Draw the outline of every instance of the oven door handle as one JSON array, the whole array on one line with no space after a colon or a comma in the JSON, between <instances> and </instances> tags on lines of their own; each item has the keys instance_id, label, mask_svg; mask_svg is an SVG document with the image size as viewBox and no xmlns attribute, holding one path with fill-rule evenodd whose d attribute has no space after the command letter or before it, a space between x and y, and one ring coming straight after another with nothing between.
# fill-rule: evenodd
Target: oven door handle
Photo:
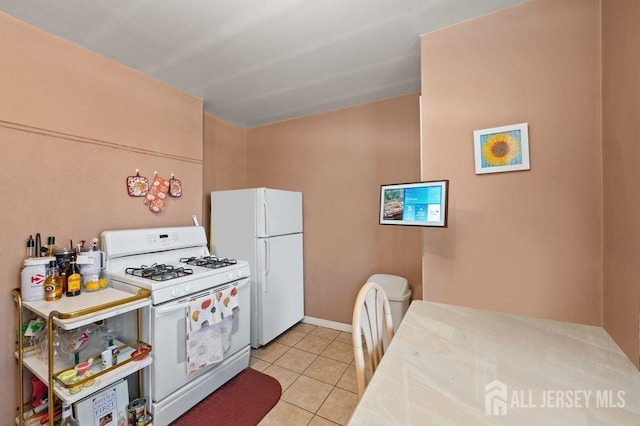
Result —
<instances>
[{"instance_id":1,"label":"oven door handle","mask_svg":"<svg viewBox=\"0 0 640 426\"><path fill-rule=\"evenodd\" d=\"M229 285L224 285L226 286L216 288L215 291L213 289L204 293L202 293L196 296L190 296L182 300L172 303L168 305L154 308L156 316L159 316L182 309L189 309L189 300L193 299L197 299L201 297L205 297L210 295L217 291L221 291L226 289L230 287ZM238 281L234 284L237 289L240 289L248 285L249 281L250 282L248 278L245 278Z\"/></svg>"},{"instance_id":2,"label":"oven door handle","mask_svg":"<svg viewBox=\"0 0 640 426\"><path fill-rule=\"evenodd\" d=\"M188 304L185 300L184 302L180 302L166 306L155 308L154 307L156 315L156 316L160 316L174 311L187 309L189 306Z\"/></svg>"}]
</instances>

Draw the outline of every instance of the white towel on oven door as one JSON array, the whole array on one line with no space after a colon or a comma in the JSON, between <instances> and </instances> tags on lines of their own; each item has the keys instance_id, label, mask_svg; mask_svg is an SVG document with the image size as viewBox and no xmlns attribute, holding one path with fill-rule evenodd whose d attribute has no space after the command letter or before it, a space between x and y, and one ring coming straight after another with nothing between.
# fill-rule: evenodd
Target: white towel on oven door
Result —
<instances>
[{"instance_id":1,"label":"white towel on oven door","mask_svg":"<svg viewBox=\"0 0 640 426\"><path fill-rule=\"evenodd\" d=\"M235 313L239 311L238 296L238 292L235 286L231 286L221 291L215 293L215 300L217 303L217 309L214 315L220 315L220 319L227 319L232 318Z\"/></svg>"},{"instance_id":2,"label":"white towel on oven door","mask_svg":"<svg viewBox=\"0 0 640 426\"><path fill-rule=\"evenodd\" d=\"M214 296L208 295L193 299L189 301L186 336L187 374L191 374L209 365L222 361L224 354L222 343L223 343L220 315L216 315L217 307L217 303Z\"/></svg>"},{"instance_id":3,"label":"white towel on oven door","mask_svg":"<svg viewBox=\"0 0 640 426\"><path fill-rule=\"evenodd\" d=\"M229 351L231 344L231 337L234 315L240 308L238 303L237 290L234 285L228 288L209 295L190 300L187 321L187 373L191 374L208 365L222 361L225 353Z\"/></svg>"}]
</instances>

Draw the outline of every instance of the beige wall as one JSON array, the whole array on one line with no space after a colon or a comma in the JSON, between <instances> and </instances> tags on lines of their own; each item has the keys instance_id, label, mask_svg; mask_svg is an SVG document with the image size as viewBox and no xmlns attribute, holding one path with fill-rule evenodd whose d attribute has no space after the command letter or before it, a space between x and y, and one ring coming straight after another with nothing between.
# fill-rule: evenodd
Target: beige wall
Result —
<instances>
[{"instance_id":1,"label":"beige wall","mask_svg":"<svg viewBox=\"0 0 640 426\"><path fill-rule=\"evenodd\" d=\"M421 299L420 229L378 225L377 211L380 184L419 180L419 129L418 96L413 94L359 106L247 130L247 185L302 191L304 202L305 315L350 324L354 300L361 285L372 273L387 273L405 276L413 287L415 298Z\"/></svg>"},{"instance_id":2,"label":"beige wall","mask_svg":"<svg viewBox=\"0 0 640 426\"><path fill-rule=\"evenodd\" d=\"M640 132L640 86L637 79L640 74L640 27L637 22L640 15L640 3L636 0L602 1L603 89L603 164L604 198L604 272L603 325L634 363L638 366L638 317L640 310L640 264L638 258L640 239L640 199L638 195L640 146L638 139Z\"/></svg>"},{"instance_id":3,"label":"beige wall","mask_svg":"<svg viewBox=\"0 0 640 426\"><path fill-rule=\"evenodd\" d=\"M3 219L0 229L5 252L0 261L0 285L5 296L0 301L0 341L5 343L0 354L0 378L7 391L0 406L0 418L3 424L14 417L17 404L16 365L13 353L15 306L8 295L11 289L19 287L19 271L25 256L27 236L40 232L44 239L55 234L58 244L65 245L70 240L90 239L106 229L191 224L191 215L202 211L202 101L124 67L35 29L0 12L0 50L3 56L0 71L0 167L3 185L0 215ZM184 196L179 199L170 198L163 214L152 214L139 198L131 198L126 194L125 178L137 169L150 178L155 170L164 178L173 173L184 182Z\"/></svg>"},{"instance_id":4,"label":"beige wall","mask_svg":"<svg viewBox=\"0 0 640 426\"><path fill-rule=\"evenodd\" d=\"M193 213L208 227L210 190L263 186L304 191L306 315L350 324L354 295L369 274L381 272L407 276L412 285L415 297L433 300L600 325L603 305L604 325L634 362L638 359L638 314L640 299L636 254L638 203L634 200L637 118L638 30L633 19L639 12L636 0L603 1L603 155L600 143L600 32L597 0L533 0L523 5L426 35L422 39L424 179L451 179L450 228L443 230L378 226L376 212L380 183L419 180L418 95L410 95L247 130L202 113L202 101L1 14L3 65L0 69L0 164L4 185L0 207L4 223L0 227L7 252L0 263L5 294L17 286L28 234L56 235L59 241L89 239L105 229L189 224ZM472 139L473 129L529 121L532 170L490 175L474 175ZM139 167L146 176L175 174L184 183L184 197L170 200L164 213L154 216L137 199L126 196L124 179ZM13 341L14 304L6 297L2 303L1 341ZM10 352L0 351L0 377L15 387L15 362ZM0 419L12 418L17 399L8 398L0 407ZM604 297L601 292L604 258Z\"/></svg>"},{"instance_id":5,"label":"beige wall","mask_svg":"<svg viewBox=\"0 0 640 426\"><path fill-rule=\"evenodd\" d=\"M600 131L600 85L599 0L533 0L522 5L422 36L423 155L425 178L450 178L449 228L445 230L426 230L424 234L424 299L588 324L601 324L602 258L602 185ZM522 122L529 122L531 171L474 175L473 130Z\"/></svg>"},{"instance_id":6,"label":"beige wall","mask_svg":"<svg viewBox=\"0 0 640 426\"><path fill-rule=\"evenodd\" d=\"M204 114L203 151L204 156L203 187L203 207L201 224L206 228L209 236L210 220L211 192L217 190L241 189L246 187L245 134L245 129L235 126L209 114Z\"/></svg>"}]
</instances>

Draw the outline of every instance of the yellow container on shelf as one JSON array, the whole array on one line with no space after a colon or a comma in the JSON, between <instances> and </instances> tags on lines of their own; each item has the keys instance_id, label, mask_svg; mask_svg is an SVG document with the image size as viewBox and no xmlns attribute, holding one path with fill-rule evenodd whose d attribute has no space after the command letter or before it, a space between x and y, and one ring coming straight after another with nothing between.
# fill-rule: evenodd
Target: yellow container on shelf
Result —
<instances>
[{"instance_id":1,"label":"yellow container on shelf","mask_svg":"<svg viewBox=\"0 0 640 426\"><path fill-rule=\"evenodd\" d=\"M108 287L108 280L105 278L99 278L97 279L85 282L84 286L84 290L90 292L97 291L105 288Z\"/></svg>"},{"instance_id":2,"label":"yellow container on shelf","mask_svg":"<svg viewBox=\"0 0 640 426\"><path fill-rule=\"evenodd\" d=\"M63 382L63 383L67 384L71 383L73 379L77 376L77 371L74 369L70 369L60 373L57 378Z\"/></svg>"},{"instance_id":3,"label":"yellow container on shelf","mask_svg":"<svg viewBox=\"0 0 640 426\"><path fill-rule=\"evenodd\" d=\"M77 382L80 380L77 376L77 372L75 369L71 369L62 372L56 377L66 385L72 384ZM80 392L82 388L82 385L79 385L68 388L69 393L74 394Z\"/></svg>"},{"instance_id":4,"label":"yellow container on shelf","mask_svg":"<svg viewBox=\"0 0 640 426\"><path fill-rule=\"evenodd\" d=\"M83 291L97 291L108 286L108 281L103 283L100 277L101 270L105 268L105 253L101 251L93 250L92 251L82 252L77 256L77 261L83 280Z\"/></svg>"}]
</instances>

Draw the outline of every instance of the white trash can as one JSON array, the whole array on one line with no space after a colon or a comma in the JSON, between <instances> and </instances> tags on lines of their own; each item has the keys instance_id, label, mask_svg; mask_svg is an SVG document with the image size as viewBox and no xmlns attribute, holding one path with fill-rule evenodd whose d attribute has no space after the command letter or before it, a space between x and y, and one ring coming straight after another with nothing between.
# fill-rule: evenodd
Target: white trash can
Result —
<instances>
[{"instance_id":1,"label":"white trash can","mask_svg":"<svg viewBox=\"0 0 640 426\"><path fill-rule=\"evenodd\" d=\"M393 322L394 334L397 330L399 325L407 311L410 303L411 295L411 290L406 278L394 275L384 274L375 274L368 278L368 281L378 283L383 289L388 299L389 299Z\"/></svg>"}]
</instances>

